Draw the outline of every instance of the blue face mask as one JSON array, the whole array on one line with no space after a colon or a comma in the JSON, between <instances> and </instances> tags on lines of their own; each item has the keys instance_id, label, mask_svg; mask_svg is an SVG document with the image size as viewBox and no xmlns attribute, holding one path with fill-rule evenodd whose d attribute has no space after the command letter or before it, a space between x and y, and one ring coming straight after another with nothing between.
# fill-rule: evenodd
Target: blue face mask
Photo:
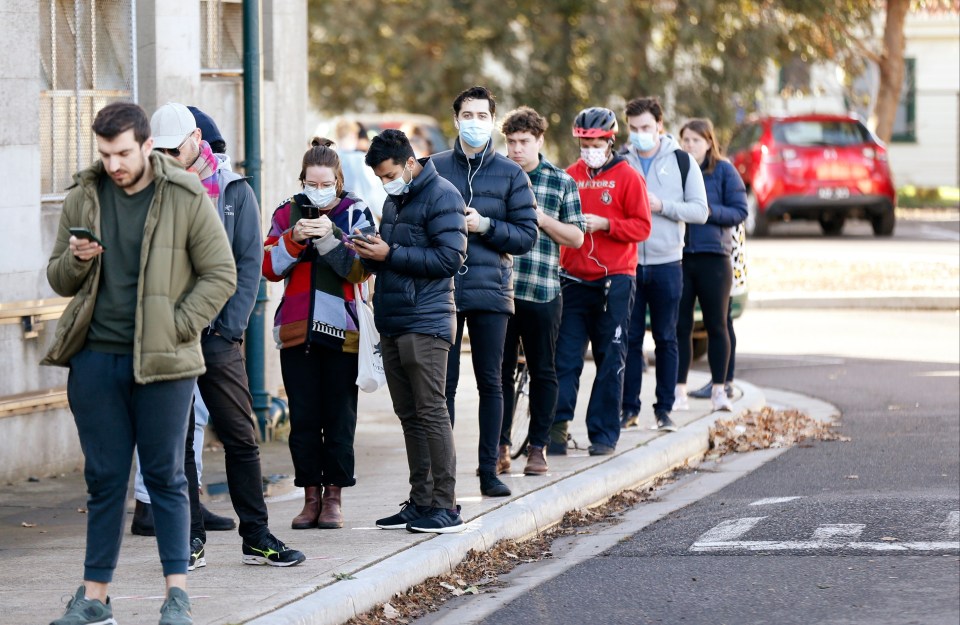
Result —
<instances>
[{"instance_id":1,"label":"blue face mask","mask_svg":"<svg viewBox=\"0 0 960 625\"><path fill-rule=\"evenodd\" d=\"M641 152L646 152L652 150L656 144L656 142L653 134L649 133L645 133L629 132L629 141Z\"/></svg>"},{"instance_id":2,"label":"blue face mask","mask_svg":"<svg viewBox=\"0 0 960 625\"><path fill-rule=\"evenodd\" d=\"M472 119L459 121L459 129L460 137L469 145L474 148L480 148L486 146L492 134L492 129L493 125L492 120L486 121Z\"/></svg>"}]
</instances>

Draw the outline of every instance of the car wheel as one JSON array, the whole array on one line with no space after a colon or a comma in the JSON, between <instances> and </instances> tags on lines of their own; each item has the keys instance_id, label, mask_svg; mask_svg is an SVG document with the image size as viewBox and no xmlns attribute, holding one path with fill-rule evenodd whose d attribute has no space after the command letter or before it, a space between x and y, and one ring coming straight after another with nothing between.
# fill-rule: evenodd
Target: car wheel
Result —
<instances>
[{"instance_id":1,"label":"car wheel","mask_svg":"<svg viewBox=\"0 0 960 625\"><path fill-rule=\"evenodd\" d=\"M762 237L769 235L769 229L767 217L760 211L758 202L755 195L751 190L747 190L747 199L748 215L745 224L746 233L751 236Z\"/></svg>"},{"instance_id":2,"label":"car wheel","mask_svg":"<svg viewBox=\"0 0 960 625\"><path fill-rule=\"evenodd\" d=\"M895 209L891 207L878 214L871 216L871 224L875 236L891 236L895 228Z\"/></svg>"},{"instance_id":3,"label":"car wheel","mask_svg":"<svg viewBox=\"0 0 960 625\"><path fill-rule=\"evenodd\" d=\"M704 337L705 338L693 338L692 351L692 359L695 361L700 359L707 353L708 347L708 339Z\"/></svg>"},{"instance_id":4,"label":"car wheel","mask_svg":"<svg viewBox=\"0 0 960 625\"><path fill-rule=\"evenodd\" d=\"M843 216L829 215L831 216L821 215L819 218L819 222L824 235L831 236L837 236L841 234L845 224L845 219Z\"/></svg>"}]
</instances>

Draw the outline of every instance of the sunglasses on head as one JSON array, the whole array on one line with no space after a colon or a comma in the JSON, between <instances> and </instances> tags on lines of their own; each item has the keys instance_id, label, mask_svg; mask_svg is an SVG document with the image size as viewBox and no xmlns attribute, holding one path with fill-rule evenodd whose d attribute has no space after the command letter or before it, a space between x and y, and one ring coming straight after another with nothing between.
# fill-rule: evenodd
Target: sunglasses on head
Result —
<instances>
[{"instance_id":1,"label":"sunglasses on head","mask_svg":"<svg viewBox=\"0 0 960 625\"><path fill-rule=\"evenodd\" d=\"M181 149L186 142L193 133L191 131L184 139L176 148L156 148L160 151L165 154L174 158L180 157Z\"/></svg>"}]
</instances>

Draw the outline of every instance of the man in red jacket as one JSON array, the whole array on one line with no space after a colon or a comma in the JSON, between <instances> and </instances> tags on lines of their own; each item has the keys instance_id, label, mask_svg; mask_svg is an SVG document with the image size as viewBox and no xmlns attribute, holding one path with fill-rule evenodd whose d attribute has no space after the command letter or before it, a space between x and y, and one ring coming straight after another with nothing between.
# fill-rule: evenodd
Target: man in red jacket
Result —
<instances>
[{"instance_id":1,"label":"man in red jacket","mask_svg":"<svg viewBox=\"0 0 960 625\"><path fill-rule=\"evenodd\" d=\"M651 215L644 181L629 164L612 150L618 127L615 112L605 108L593 107L581 111L575 120L573 134L580 143L581 158L566 170L577 183L586 224L585 241L579 249L563 247L560 256L563 305L562 320L556 352L557 374L560 391L548 454L566 454L568 424L573 418L587 343L591 343L596 372L586 416L591 455L608 455L614 452L620 433L619 410L627 348L627 335L635 291L635 274L638 261L637 244L648 237L651 229Z\"/></svg>"}]
</instances>

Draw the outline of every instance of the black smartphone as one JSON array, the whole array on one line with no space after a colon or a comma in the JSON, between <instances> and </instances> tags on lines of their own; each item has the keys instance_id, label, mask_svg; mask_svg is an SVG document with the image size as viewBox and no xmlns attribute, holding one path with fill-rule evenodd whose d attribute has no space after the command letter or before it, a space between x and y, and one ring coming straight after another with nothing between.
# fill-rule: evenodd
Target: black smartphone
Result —
<instances>
[{"instance_id":1,"label":"black smartphone","mask_svg":"<svg viewBox=\"0 0 960 625\"><path fill-rule=\"evenodd\" d=\"M71 227L69 230L71 234L79 239L84 239L96 243L106 250L105 246L93 232L87 228L81 227Z\"/></svg>"},{"instance_id":2,"label":"black smartphone","mask_svg":"<svg viewBox=\"0 0 960 625\"><path fill-rule=\"evenodd\" d=\"M369 243L372 242L369 237L376 235L376 227L372 225L359 229L360 233L351 233L346 236L352 241L362 240Z\"/></svg>"},{"instance_id":3,"label":"black smartphone","mask_svg":"<svg viewBox=\"0 0 960 625\"><path fill-rule=\"evenodd\" d=\"M315 219L319 218L320 214L320 208L316 206L312 205L305 205L301 207L301 211L303 219Z\"/></svg>"}]
</instances>

